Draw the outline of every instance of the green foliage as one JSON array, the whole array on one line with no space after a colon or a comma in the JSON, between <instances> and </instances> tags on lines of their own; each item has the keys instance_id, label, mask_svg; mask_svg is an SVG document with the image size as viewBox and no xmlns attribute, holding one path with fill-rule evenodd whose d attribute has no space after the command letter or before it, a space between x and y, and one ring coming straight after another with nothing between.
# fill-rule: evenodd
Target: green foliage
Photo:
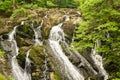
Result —
<instances>
[{"instance_id":1,"label":"green foliage","mask_svg":"<svg viewBox=\"0 0 120 80\"><path fill-rule=\"evenodd\" d=\"M31 9L33 6L33 4L23 4L22 7L26 9Z\"/></svg>"},{"instance_id":2,"label":"green foliage","mask_svg":"<svg viewBox=\"0 0 120 80\"><path fill-rule=\"evenodd\" d=\"M80 25L76 30L75 40L73 44L74 44L75 48L76 49L82 52L83 51L88 48L94 48L94 45L97 44L96 48L97 52L98 52L105 55L104 58L106 58L107 62L106 64L106 68L109 73L111 77L110 78L115 80L119 78L118 74L120 71L120 58L119 60L120 52L120 27L119 29L120 25L119 21L120 15L120 0L112 1L114 0L79 0L80 2L80 4L79 9L80 9L82 13L83 19L79 24ZM98 39L100 42L99 46L98 44ZM110 66L113 65L112 67Z\"/></svg>"},{"instance_id":3,"label":"green foliage","mask_svg":"<svg viewBox=\"0 0 120 80\"><path fill-rule=\"evenodd\" d=\"M49 8L58 7L62 8L60 7L67 8L65 7L70 8L72 8L70 7L75 8L79 5L78 4L76 0L33 0L35 1L32 0L28 1L24 0L22 1L16 1L19 2L17 3L21 5L28 4L26 5L31 4L36 5L40 7L45 7Z\"/></svg>"},{"instance_id":4,"label":"green foliage","mask_svg":"<svg viewBox=\"0 0 120 80\"><path fill-rule=\"evenodd\" d=\"M56 5L51 1L47 1L47 7L56 7Z\"/></svg>"},{"instance_id":5,"label":"green foliage","mask_svg":"<svg viewBox=\"0 0 120 80\"><path fill-rule=\"evenodd\" d=\"M11 12L12 14L12 9L11 11L12 5L13 5L11 0L0 0L0 13L4 14L3 15L7 14L5 15L10 15Z\"/></svg>"},{"instance_id":6,"label":"green foliage","mask_svg":"<svg viewBox=\"0 0 120 80\"><path fill-rule=\"evenodd\" d=\"M17 17L21 17L25 16L25 12L26 13L24 8L22 8L14 10L12 16L11 14L11 18L12 20Z\"/></svg>"}]
</instances>

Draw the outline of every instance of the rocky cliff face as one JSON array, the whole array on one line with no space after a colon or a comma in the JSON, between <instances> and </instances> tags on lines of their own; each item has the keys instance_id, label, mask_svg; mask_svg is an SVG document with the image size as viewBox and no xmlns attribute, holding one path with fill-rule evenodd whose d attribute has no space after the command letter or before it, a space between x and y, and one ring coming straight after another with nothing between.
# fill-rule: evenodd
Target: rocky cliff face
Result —
<instances>
[{"instance_id":1,"label":"rocky cliff face","mask_svg":"<svg viewBox=\"0 0 120 80\"><path fill-rule=\"evenodd\" d=\"M25 53L30 49L31 49L29 57L31 61L31 70L32 80L41 80L45 78L49 80L60 80L60 78L58 74L54 69L49 57L51 56L46 54L48 53L46 51L45 53L44 47L46 47L42 45L40 46L35 46L33 47L35 40L34 42L35 34L32 25L33 24L36 29L41 23L43 19L43 23L41 28L41 32L42 38L40 38L38 39L44 43L49 37L49 35L51 28L59 23L63 22L63 24L62 28L65 32L66 40L69 44L72 40L73 35L76 24L74 24L74 21L78 19L77 18L81 16L78 12L77 10L71 9L66 9L62 10L58 9L51 9L49 10L43 10L27 11L31 13L26 13L26 15L21 17L17 17L11 20L8 18L2 18L5 20L0 22L2 22L0 29L0 37L1 41L2 41L8 44L12 44L8 42L7 41L8 37L9 39L8 33L12 31L15 26L17 26L15 38L17 43L17 45L19 48L19 54L17 57L18 62L20 66L24 69L25 67L25 61L26 55ZM5 75L11 75L11 66L9 61L11 57L10 51L6 51L6 54L0 59L1 63L1 72ZM66 17L69 17L70 20L66 20L65 22ZM32 14L31 18L28 18L30 14L31 16ZM46 70L46 66L48 67ZM44 61L46 60L47 62ZM43 73L44 72L46 73Z\"/></svg>"}]
</instances>

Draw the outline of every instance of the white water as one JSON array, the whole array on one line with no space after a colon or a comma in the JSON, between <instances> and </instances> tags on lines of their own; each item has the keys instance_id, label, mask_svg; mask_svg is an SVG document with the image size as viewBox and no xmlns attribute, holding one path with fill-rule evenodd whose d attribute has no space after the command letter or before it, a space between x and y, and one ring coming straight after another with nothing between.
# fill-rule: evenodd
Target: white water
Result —
<instances>
[{"instance_id":1,"label":"white water","mask_svg":"<svg viewBox=\"0 0 120 80\"><path fill-rule=\"evenodd\" d=\"M98 69L99 70L99 74L103 76L104 76L104 80L107 80L108 79L108 75L103 66L102 57L96 53L95 49L92 49L91 56L92 60L93 58L94 63Z\"/></svg>"},{"instance_id":2,"label":"white water","mask_svg":"<svg viewBox=\"0 0 120 80\"><path fill-rule=\"evenodd\" d=\"M70 19L71 18L67 15L65 15L65 21L69 21Z\"/></svg>"},{"instance_id":3,"label":"white water","mask_svg":"<svg viewBox=\"0 0 120 80\"><path fill-rule=\"evenodd\" d=\"M31 73L30 75L31 68L30 70L31 64L31 60L29 58L29 54L31 50L30 48L26 53L26 60L25 67L24 76L27 76L25 77L26 79L24 80L31 80Z\"/></svg>"},{"instance_id":4,"label":"white water","mask_svg":"<svg viewBox=\"0 0 120 80\"><path fill-rule=\"evenodd\" d=\"M33 45L38 46L43 44L42 41L38 40L41 39L42 39L41 30L41 29L43 23L43 19L41 23L42 24L39 24L41 25L36 28L35 29L32 23L32 27L35 35L35 40L34 38L35 44Z\"/></svg>"},{"instance_id":5,"label":"white water","mask_svg":"<svg viewBox=\"0 0 120 80\"><path fill-rule=\"evenodd\" d=\"M47 58L45 57L44 63L45 71L44 69L43 74L44 80L47 80L47 72L48 68L47 63Z\"/></svg>"},{"instance_id":6,"label":"white water","mask_svg":"<svg viewBox=\"0 0 120 80\"><path fill-rule=\"evenodd\" d=\"M59 61L58 65L59 64L62 66L60 66L63 73L64 74L66 75L69 80L84 80L84 78L75 67L69 60L62 50L61 46L60 46L59 42L63 42L61 41L64 40L64 34L62 29L61 28L61 27L63 23L62 23L58 24L58 25L53 27L50 32L49 41L51 47L54 53L53 53L55 56Z\"/></svg>"},{"instance_id":7,"label":"white water","mask_svg":"<svg viewBox=\"0 0 120 80\"><path fill-rule=\"evenodd\" d=\"M30 78L28 79L29 76L28 75L23 69L19 66L16 58L19 53L18 54L19 48L17 46L16 39L15 41L14 37L16 33L16 29L17 27L18 26L14 27L13 31L9 33L9 40L7 40L11 42L12 53L14 54L11 60L12 73L15 80L32 80Z\"/></svg>"}]
</instances>

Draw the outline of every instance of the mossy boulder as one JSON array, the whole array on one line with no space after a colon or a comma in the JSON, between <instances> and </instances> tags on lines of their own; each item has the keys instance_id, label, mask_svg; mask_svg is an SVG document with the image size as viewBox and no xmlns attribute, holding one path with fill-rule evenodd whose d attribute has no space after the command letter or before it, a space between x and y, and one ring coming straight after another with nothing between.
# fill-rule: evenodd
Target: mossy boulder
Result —
<instances>
[{"instance_id":1,"label":"mossy boulder","mask_svg":"<svg viewBox=\"0 0 120 80\"><path fill-rule=\"evenodd\" d=\"M8 32L12 31L13 28L12 23L9 18L5 18L2 16L0 16L0 35L7 33L10 33Z\"/></svg>"},{"instance_id":2,"label":"mossy boulder","mask_svg":"<svg viewBox=\"0 0 120 80\"><path fill-rule=\"evenodd\" d=\"M43 71L45 70L44 62L45 58L45 55L44 50L42 46L35 46L37 47L32 47L31 51L30 52L30 56L29 54L30 59L32 62L31 70L32 72L32 77L33 79L31 80L37 80L42 78Z\"/></svg>"},{"instance_id":3,"label":"mossy boulder","mask_svg":"<svg viewBox=\"0 0 120 80\"><path fill-rule=\"evenodd\" d=\"M29 46L26 47L25 45L23 48L22 46L19 50L19 53L17 57L18 63L24 70L25 67L25 63L26 53L31 47L32 46L27 47Z\"/></svg>"},{"instance_id":4,"label":"mossy boulder","mask_svg":"<svg viewBox=\"0 0 120 80\"><path fill-rule=\"evenodd\" d=\"M18 26L16 34L16 39L18 47L29 46L33 45L34 43L33 39L34 37L34 32L29 23L26 23L23 25Z\"/></svg>"},{"instance_id":5,"label":"mossy boulder","mask_svg":"<svg viewBox=\"0 0 120 80\"><path fill-rule=\"evenodd\" d=\"M63 12L59 11L61 10L56 10L52 11L54 10L49 10L47 14L47 18L42 19L44 20L42 28L42 34L43 38L48 39L50 31L51 28L56 25L64 21L65 18L63 17L65 17Z\"/></svg>"},{"instance_id":6,"label":"mossy boulder","mask_svg":"<svg viewBox=\"0 0 120 80\"><path fill-rule=\"evenodd\" d=\"M74 25L72 20L71 20L64 22L64 23L62 27L63 30L66 35L65 35L68 40L71 40L73 36L75 25Z\"/></svg>"},{"instance_id":7,"label":"mossy boulder","mask_svg":"<svg viewBox=\"0 0 120 80\"><path fill-rule=\"evenodd\" d=\"M5 54L4 55L0 56L0 80L8 80L10 75L12 75L10 74L11 71L10 71L10 65L8 64L8 58L7 58L7 55ZM2 75L2 74L4 74ZM5 75L3 76L3 75Z\"/></svg>"}]
</instances>

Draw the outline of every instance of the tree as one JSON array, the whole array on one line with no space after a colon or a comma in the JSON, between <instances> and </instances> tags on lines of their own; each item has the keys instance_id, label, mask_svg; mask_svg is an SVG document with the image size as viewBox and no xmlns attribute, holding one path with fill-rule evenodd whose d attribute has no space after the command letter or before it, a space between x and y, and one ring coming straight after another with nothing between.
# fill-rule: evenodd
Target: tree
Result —
<instances>
[{"instance_id":1,"label":"tree","mask_svg":"<svg viewBox=\"0 0 120 80\"><path fill-rule=\"evenodd\" d=\"M104 58L106 58L107 63L106 66L107 69L110 74L111 78L120 78L119 74L120 70L120 58L119 60L120 52L120 27L119 29L120 25L119 21L120 17L120 0L80 0L80 4L79 8L82 13L83 20L80 22L80 26L77 28L76 33L75 39L74 43L73 43L76 49L80 51L83 51L88 48L93 48L96 42L97 43L99 41L100 46L97 46L96 51L100 53L101 54L105 55ZM113 59L117 59L118 60L113 60ZM113 65L112 67L109 65Z\"/></svg>"}]
</instances>

